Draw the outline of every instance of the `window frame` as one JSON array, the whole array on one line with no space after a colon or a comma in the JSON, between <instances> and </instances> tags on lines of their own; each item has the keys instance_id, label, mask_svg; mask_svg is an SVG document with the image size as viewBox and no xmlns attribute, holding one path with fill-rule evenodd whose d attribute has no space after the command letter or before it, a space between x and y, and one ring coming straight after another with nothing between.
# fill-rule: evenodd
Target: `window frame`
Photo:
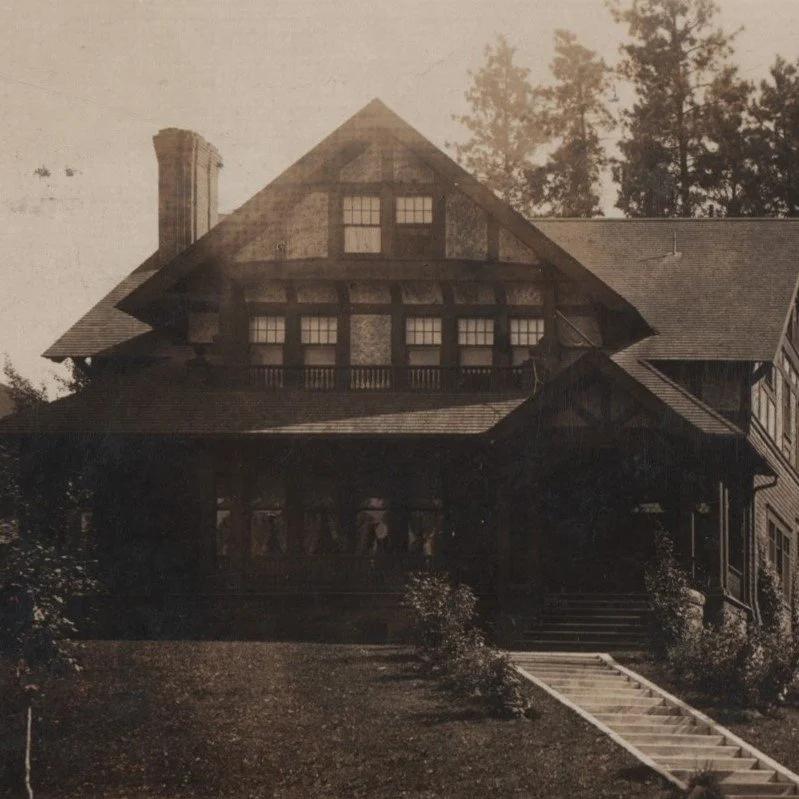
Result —
<instances>
[{"instance_id":1,"label":"window frame","mask_svg":"<svg viewBox=\"0 0 799 799\"><path fill-rule=\"evenodd\" d=\"M418 227L427 228L432 226L434 221L434 203L432 194L403 194L395 197L394 221L397 226L401 228ZM417 201L421 201L421 208L416 208ZM421 213L421 219L417 218L417 213ZM406 207L410 200L411 208ZM409 213L412 218L407 218Z\"/></svg>"},{"instance_id":2,"label":"window frame","mask_svg":"<svg viewBox=\"0 0 799 799\"><path fill-rule=\"evenodd\" d=\"M342 195L342 201L340 221L342 226L342 252L346 255L380 255L383 251L382 235L383 231L383 204L380 193L369 193L359 194L349 193ZM371 235L376 236L377 248L348 248L348 234L349 230L367 230L372 231ZM362 206L365 200L369 200L369 208L365 210ZM364 212L370 215L368 221L364 221L363 216ZM354 207L356 200L358 202L359 208ZM355 220L355 214L358 214L358 221Z\"/></svg>"}]
</instances>

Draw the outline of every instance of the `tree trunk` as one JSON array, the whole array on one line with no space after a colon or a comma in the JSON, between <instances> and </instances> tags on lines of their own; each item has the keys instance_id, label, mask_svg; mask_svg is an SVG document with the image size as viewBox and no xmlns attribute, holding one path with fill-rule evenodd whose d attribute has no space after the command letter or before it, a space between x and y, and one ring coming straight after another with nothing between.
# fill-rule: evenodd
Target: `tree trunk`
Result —
<instances>
[{"instance_id":1,"label":"tree trunk","mask_svg":"<svg viewBox=\"0 0 799 799\"><path fill-rule=\"evenodd\" d=\"M32 724L33 720L32 707L32 703L29 702L27 710L26 742L25 759L25 785L28 799L34 799L34 795L31 783L31 762L32 740Z\"/></svg>"}]
</instances>

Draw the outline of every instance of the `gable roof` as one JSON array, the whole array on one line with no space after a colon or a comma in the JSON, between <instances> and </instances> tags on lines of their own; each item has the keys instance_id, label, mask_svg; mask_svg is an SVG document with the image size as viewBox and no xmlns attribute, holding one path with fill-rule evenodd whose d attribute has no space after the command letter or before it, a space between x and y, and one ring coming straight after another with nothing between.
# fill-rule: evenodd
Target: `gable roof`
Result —
<instances>
[{"instance_id":1,"label":"gable roof","mask_svg":"<svg viewBox=\"0 0 799 799\"><path fill-rule=\"evenodd\" d=\"M112 348L151 331L153 327L119 309L116 304L149 279L158 267L158 253L156 252L119 283L116 287L91 308L88 312L43 353L44 357L59 360L69 357L89 357L98 355Z\"/></svg>"},{"instance_id":2,"label":"gable roof","mask_svg":"<svg viewBox=\"0 0 799 799\"><path fill-rule=\"evenodd\" d=\"M658 359L771 361L778 349L799 279L799 219L715 219L658 219L536 220L534 224L634 305L658 334L634 346L639 357Z\"/></svg>"},{"instance_id":3,"label":"gable roof","mask_svg":"<svg viewBox=\"0 0 799 799\"><path fill-rule=\"evenodd\" d=\"M213 258L231 255L263 231L263 222L279 211L280 205L297 201L304 193L298 183L329 168L329 159L337 152L348 160L358 153L347 149L364 132L380 128L386 130L436 172L444 177L495 218L521 241L570 277L580 281L611 309L626 309L640 319L634 308L622 297L559 245L555 243L381 102L375 99L352 117L238 209L225 218L207 233L119 301L119 307L132 313L174 285L198 266Z\"/></svg>"}]
</instances>

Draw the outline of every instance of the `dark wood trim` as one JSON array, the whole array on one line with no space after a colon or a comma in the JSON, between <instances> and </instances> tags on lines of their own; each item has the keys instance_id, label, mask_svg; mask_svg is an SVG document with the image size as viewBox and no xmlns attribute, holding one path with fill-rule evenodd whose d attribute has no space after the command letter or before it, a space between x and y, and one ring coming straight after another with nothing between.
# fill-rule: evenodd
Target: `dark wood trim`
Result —
<instances>
[{"instance_id":1,"label":"dark wood trim","mask_svg":"<svg viewBox=\"0 0 799 799\"><path fill-rule=\"evenodd\" d=\"M442 323L441 366L458 366L457 322L458 313L454 302L454 292L450 282L441 282L441 288L443 303L440 309Z\"/></svg>"},{"instance_id":2,"label":"dark wood trim","mask_svg":"<svg viewBox=\"0 0 799 799\"><path fill-rule=\"evenodd\" d=\"M297 292L293 282L289 282L286 286L285 327L284 362L287 367L300 367L303 362L300 340L300 322L301 310L297 303Z\"/></svg>"},{"instance_id":3,"label":"dark wood trim","mask_svg":"<svg viewBox=\"0 0 799 799\"><path fill-rule=\"evenodd\" d=\"M541 266L482 261L452 260L432 258L426 259L398 260L383 256L377 257L373 254L347 254L338 258L301 259L281 261L259 261L235 262L221 267L221 271L243 281L247 285L254 281L269 280L290 280L300 275L307 280L327 279L338 280L384 281L388 280L433 281L447 280L472 282L504 280L522 282L543 282L545 278Z\"/></svg>"},{"instance_id":4,"label":"dark wood trim","mask_svg":"<svg viewBox=\"0 0 799 799\"><path fill-rule=\"evenodd\" d=\"M339 307L337 315L338 323L336 350L336 365L340 367L350 367L351 339L351 312L349 304L349 298L346 283L336 282L336 288L339 298ZM338 390L347 390L348 370L344 368L337 371Z\"/></svg>"},{"instance_id":5,"label":"dark wood trim","mask_svg":"<svg viewBox=\"0 0 799 799\"><path fill-rule=\"evenodd\" d=\"M495 365L503 367L510 366L512 361L512 350L510 340L510 316L504 284L496 282L491 285L494 290L496 314L493 361Z\"/></svg>"}]
</instances>

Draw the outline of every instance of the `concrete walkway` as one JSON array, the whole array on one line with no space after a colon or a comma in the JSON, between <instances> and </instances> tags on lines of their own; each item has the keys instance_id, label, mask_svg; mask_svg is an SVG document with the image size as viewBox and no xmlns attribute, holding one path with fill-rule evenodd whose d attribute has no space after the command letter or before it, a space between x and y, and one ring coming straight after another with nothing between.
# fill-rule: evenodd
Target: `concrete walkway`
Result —
<instances>
[{"instance_id":1,"label":"concrete walkway","mask_svg":"<svg viewBox=\"0 0 799 799\"><path fill-rule=\"evenodd\" d=\"M510 654L519 673L585 718L642 761L682 790L693 772L707 768L715 772L729 799L771 796L799 796L799 776L780 765L701 713L642 677L620 665L607 654L516 652Z\"/></svg>"}]
</instances>

